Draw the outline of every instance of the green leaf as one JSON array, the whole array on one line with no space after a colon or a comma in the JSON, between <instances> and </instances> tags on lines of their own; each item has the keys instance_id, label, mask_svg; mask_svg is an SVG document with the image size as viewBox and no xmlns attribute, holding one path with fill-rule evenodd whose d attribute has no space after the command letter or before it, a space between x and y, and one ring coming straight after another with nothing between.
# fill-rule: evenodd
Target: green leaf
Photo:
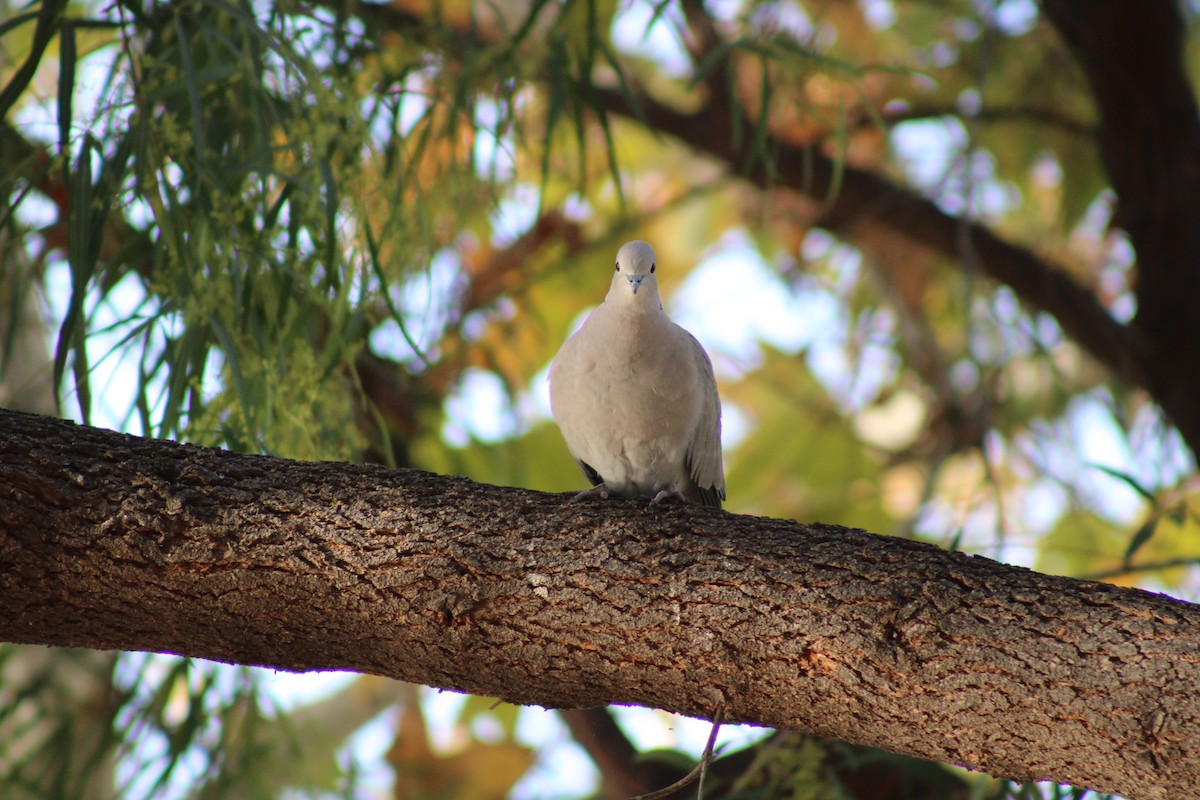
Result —
<instances>
[{"instance_id":1,"label":"green leaf","mask_svg":"<svg viewBox=\"0 0 1200 800\"><path fill-rule=\"evenodd\" d=\"M60 23L61 17L67 6L67 0L45 0L40 11L22 15L0 26L0 34L27 21L36 13L37 23L29 53L25 61L14 73L9 82L0 93L0 120L8 119L8 113L34 77L42 58Z\"/></svg>"},{"instance_id":2,"label":"green leaf","mask_svg":"<svg viewBox=\"0 0 1200 800\"><path fill-rule=\"evenodd\" d=\"M742 174L747 175L753 173L759 165L769 174L773 171L774 162L767 147L769 135L769 121L773 88L771 79L770 66L765 57L760 57L760 62L759 111L750 140L749 149L742 166Z\"/></svg>"},{"instance_id":3,"label":"green leaf","mask_svg":"<svg viewBox=\"0 0 1200 800\"><path fill-rule=\"evenodd\" d=\"M946 546L946 549L950 551L957 551L961 549L961 543L965 532L963 528L959 527L950 541Z\"/></svg>"},{"instance_id":4,"label":"green leaf","mask_svg":"<svg viewBox=\"0 0 1200 800\"><path fill-rule=\"evenodd\" d=\"M67 225L68 242L67 253L72 281L71 297L57 339L54 366L54 385L60 387L68 358L72 361L77 397L82 421L89 422L91 404L88 361L86 346L86 302L95 270L98 242L93 245L94 217L92 173L93 169L92 152L99 152L99 145L88 135L81 143L75 170L70 180L70 194Z\"/></svg>"},{"instance_id":5,"label":"green leaf","mask_svg":"<svg viewBox=\"0 0 1200 800\"><path fill-rule=\"evenodd\" d=\"M696 65L689 83L689 88L696 88L707 79L712 71L719 65L725 65L729 54L732 50L746 47L747 40L739 38L731 40L719 42L706 53L703 59Z\"/></svg>"},{"instance_id":6,"label":"green leaf","mask_svg":"<svg viewBox=\"0 0 1200 800\"><path fill-rule=\"evenodd\" d=\"M382 289L380 296L390 313L392 320L395 321L407 345L426 367L431 367L432 363L425 353L423 349L415 340L409 331L403 314L393 301L389 289L390 284L384 271L379 252L379 245L373 233L373 229L369 220L363 220L363 231L368 247L368 254L371 268Z\"/></svg>"},{"instance_id":7,"label":"green leaf","mask_svg":"<svg viewBox=\"0 0 1200 800\"><path fill-rule=\"evenodd\" d=\"M1085 465L1098 470L1123 482L1132 488L1146 499L1152 505L1157 505L1157 498L1155 494L1144 486L1134 477L1128 473L1118 470L1118 469L1095 463L1089 463Z\"/></svg>"},{"instance_id":8,"label":"green leaf","mask_svg":"<svg viewBox=\"0 0 1200 800\"><path fill-rule=\"evenodd\" d=\"M1131 538L1122 558L1124 564L1128 564L1136 552L1151 539L1157 529L1159 518L1154 516L1140 526Z\"/></svg>"},{"instance_id":9,"label":"green leaf","mask_svg":"<svg viewBox=\"0 0 1200 800\"><path fill-rule=\"evenodd\" d=\"M64 155L70 153L70 139L72 124L72 108L77 59L75 28L72 22L64 22L61 27L60 40L60 62L57 104L59 137L59 152Z\"/></svg>"},{"instance_id":10,"label":"green leaf","mask_svg":"<svg viewBox=\"0 0 1200 800\"><path fill-rule=\"evenodd\" d=\"M191 111L194 145L194 149L201 173L203 173L208 150L206 139L205 117L200 95L202 83L206 80L197 71L191 48L189 33L184 27L182 15L176 14L173 20L175 31L178 38L180 58L184 72L184 82Z\"/></svg>"},{"instance_id":11,"label":"green leaf","mask_svg":"<svg viewBox=\"0 0 1200 800\"><path fill-rule=\"evenodd\" d=\"M337 216L339 204L338 187L331 164L327 158L319 158L317 162L324 186L325 236L325 250L326 278L332 288L337 292L339 284L339 273L336 267L337 261L336 253L338 245L337 228Z\"/></svg>"}]
</instances>

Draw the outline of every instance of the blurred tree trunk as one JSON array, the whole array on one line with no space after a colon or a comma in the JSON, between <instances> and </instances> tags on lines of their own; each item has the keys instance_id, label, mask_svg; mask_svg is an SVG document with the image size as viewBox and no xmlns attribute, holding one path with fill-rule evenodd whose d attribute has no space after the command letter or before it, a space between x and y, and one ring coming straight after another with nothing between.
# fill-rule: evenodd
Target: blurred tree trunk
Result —
<instances>
[{"instance_id":1,"label":"blurred tree trunk","mask_svg":"<svg viewBox=\"0 0 1200 800\"><path fill-rule=\"evenodd\" d=\"M53 381L53 363L46 343L52 339L40 302L40 285L27 254L18 243L14 243L6 231L0 229L0 365L0 407L51 416L58 414Z\"/></svg>"},{"instance_id":2,"label":"blurred tree trunk","mask_svg":"<svg viewBox=\"0 0 1200 800\"><path fill-rule=\"evenodd\" d=\"M112 721L117 699L111 680L117 654L109 652L5 645L0 646L0 705L7 707L0 717L0 773L10 785L22 785L31 795L74 797L84 800L105 800L114 796ZM13 245L4 231L0 231L0 343L0 407L46 415L57 415L52 360L46 343L51 340L39 295L40 286L26 251Z\"/></svg>"},{"instance_id":3,"label":"blurred tree trunk","mask_svg":"<svg viewBox=\"0 0 1200 800\"><path fill-rule=\"evenodd\" d=\"M639 501L569 505L554 496L406 470L288 461L132 437L35 416L0 411L0 609L0 637L16 642L168 652L289 670L349 669L551 707L587 707L621 702L803 731L1024 779L1050 779L1138 798L1182 797L1200 783L1200 609L1161 595L1039 574L923 544L839 528L676 508L649 513Z\"/></svg>"},{"instance_id":4,"label":"blurred tree trunk","mask_svg":"<svg viewBox=\"0 0 1200 800\"><path fill-rule=\"evenodd\" d=\"M1185 67L1186 27L1178 4L1169 0L1132 4L1111 0L1047 0L1042 7L1075 54L1087 77L1100 119L1098 139L1101 159L1117 196L1115 223L1128 233L1137 253L1137 312L1131 327L1145 339L1141 355L1150 392L1174 421L1195 455L1200 453L1200 317L1193 309L1200 292L1200 156L1200 109Z\"/></svg>"}]
</instances>

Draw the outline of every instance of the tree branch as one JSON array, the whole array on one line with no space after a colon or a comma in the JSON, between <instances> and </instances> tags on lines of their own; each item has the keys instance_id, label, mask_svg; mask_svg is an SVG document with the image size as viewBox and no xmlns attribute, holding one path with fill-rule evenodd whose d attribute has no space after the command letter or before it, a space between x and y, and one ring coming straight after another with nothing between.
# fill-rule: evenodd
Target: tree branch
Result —
<instances>
[{"instance_id":1,"label":"tree branch","mask_svg":"<svg viewBox=\"0 0 1200 800\"><path fill-rule=\"evenodd\" d=\"M827 204L819 224L852 237L860 226L883 225L892 233L954 259L963 260L961 231L965 225L975 260L993 279L1008 286L1033 307L1051 314L1071 338L1123 379L1142 387L1150 386L1145 370L1145 345L1137 332L1117 322L1089 290L1075 282L1066 271L1052 266L1030 251L1005 241L983 225L946 214L931 201L872 172L836 162L815 147L798 147L770 137L764 148L775 156L770 164L757 163L745 176L762 188L787 188ZM693 113L676 111L644 95L638 98L640 111L656 131L668 133L700 151L710 154L738 170L745 159L732 129L738 111L709 105ZM637 118L623 92L597 88L597 94L609 112ZM743 130L751 130L753 122L742 120Z\"/></svg>"},{"instance_id":2,"label":"tree branch","mask_svg":"<svg viewBox=\"0 0 1200 800\"><path fill-rule=\"evenodd\" d=\"M973 113L971 118L977 122L992 123L1024 124L1056 130L1062 133L1079 138L1084 144L1094 142L1099 129L1095 124L1072 116L1063 110L1016 103L1009 105L988 105ZM957 106L946 104L916 104L904 105L894 110L886 108L879 113L885 124L894 125L905 122L951 117L962 118L962 111ZM859 127L877 124L875 120L865 116L857 122Z\"/></svg>"},{"instance_id":3,"label":"tree branch","mask_svg":"<svg viewBox=\"0 0 1200 800\"><path fill-rule=\"evenodd\" d=\"M809 732L1024 779L1052 779L1136 798L1185 797L1200 781L1200 608L1156 594L1039 574L919 543L852 530L678 507L651 511L638 501L566 504L562 497L407 470L282 460L138 438L36 416L0 410L0 638L12 642L167 652L287 670L348 669L550 707L635 704Z\"/></svg>"},{"instance_id":4,"label":"tree branch","mask_svg":"<svg viewBox=\"0 0 1200 800\"><path fill-rule=\"evenodd\" d=\"M639 752L626 737L607 708L589 708L585 709L563 709L559 713L575 740L589 755L600 771L602 796L608 798L624 798L649 792L671 784L680 778L681 771L658 761L638 758ZM679 792L679 798L690 797L691 793Z\"/></svg>"}]
</instances>

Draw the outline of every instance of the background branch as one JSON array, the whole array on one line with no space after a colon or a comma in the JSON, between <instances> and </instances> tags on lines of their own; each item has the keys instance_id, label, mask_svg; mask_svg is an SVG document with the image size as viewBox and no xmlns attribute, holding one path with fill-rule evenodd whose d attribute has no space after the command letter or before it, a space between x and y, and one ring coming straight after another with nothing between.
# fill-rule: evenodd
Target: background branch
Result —
<instances>
[{"instance_id":1,"label":"background branch","mask_svg":"<svg viewBox=\"0 0 1200 800\"><path fill-rule=\"evenodd\" d=\"M1090 291L1031 251L1003 240L987 227L946 214L934 202L868 171L837 163L815 147L798 147L773 139L764 146L776 156L770 166L756 164L745 177L763 188L783 188L800 192L824 204L824 211L815 223L851 237L868 232L873 226L885 226L894 234L953 259L961 259L961 228L966 224L976 260L992 278L1012 288L1028 304L1053 316L1070 337L1124 380L1148 388L1146 365L1148 351L1139 333L1117 322ZM743 160L730 121L739 111L708 105L694 113L679 112L642 95L639 108L655 129L672 135L738 169ZM637 118L624 95L616 90L597 90L608 111Z\"/></svg>"},{"instance_id":2,"label":"background branch","mask_svg":"<svg viewBox=\"0 0 1200 800\"><path fill-rule=\"evenodd\" d=\"M599 108L649 125L715 158L763 189L788 188L818 202L821 211L813 222L854 240L885 233L984 271L992 279L1011 288L1028 306L1051 315L1066 334L1120 379L1148 391L1176 425L1194 454L1200 451L1200 416L1190 399L1200 393L1190 376L1200 374L1200 345L1185 347L1198 368L1182 374L1170 366L1184 323L1177 309L1153 315L1160 327L1122 324L1100 303L1093 292L1043 256L999 236L988 226L945 213L931 200L875 172L828 156L817 142L799 145L768 134L760 150L772 158L751 158L744 137L756 127L723 78L729 54L706 66L706 105L694 112L677 111L643 92L634 96L620 88L593 86ZM1143 276L1149 270L1156 276L1177 274L1174 283L1158 276L1151 283L1159 289L1139 290L1139 301L1171 305L1191 296L1192 282L1179 264L1200 263L1200 227L1190 202L1180 202L1181 192L1193 197L1200 173L1200 124L1177 46L1160 53L1153 43L1163 38L1178 43L1183 27L1178 12L1168 0L1155 0L1153 14L1135 26L1141 44L1128 44L1121 21L1121 3L1106 3L1106 22L1093 26L1090 16L1074 13L1070 2L1047 3L1047 13L1076 49L1097 88L1102 123L1094 129L1078 123L1064 123L1074 133L1098 137L1123 209L1137 209L1147 224L1131 228ZM697 63L727 45L701 2L684 3L690 57ZM361 4L356 11L380 26L422 37L417 17ZM1166 88L1149 95L1135 90L1145 82L1129 80L1126 74L1167 75ZM1192 123L1167 130L1171 125L1148 126L1136 121L1158 118L1177 120L1190 108ZM475 27L463 31L464 43L498 37L498 31ZM1158 258L1164 225L1169 227L1175 260ZM1125 180L1122 176L1143 174L1122 166L1141 163L1152 160L1153 176ZM1158 133L1162 133L1179 159L1156 158ZM1154 209L1171 207L1176 225L1155 216ZM1109 55L1118 43L1129 59L1114 59ZM1200 342L1200 333L1186 340ZM1175 187L1167 193L1153 188Z\"/></svg>"}]
</instances>

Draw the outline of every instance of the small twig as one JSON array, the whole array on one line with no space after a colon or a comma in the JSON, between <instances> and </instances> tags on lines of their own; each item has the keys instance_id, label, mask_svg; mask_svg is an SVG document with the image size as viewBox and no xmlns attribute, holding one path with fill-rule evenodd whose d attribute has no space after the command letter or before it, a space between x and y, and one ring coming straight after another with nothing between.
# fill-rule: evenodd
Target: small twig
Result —
<instances>
[{"instance_id":1,"label":"small twig","mask_svg":"<svg viewBox=\"0 0 1200 800\"><path fill-rule=\"evenodd\" d=\"M714 753L715 740L721 726L722 711L718 709L713 716L712 727L698 766L699 772L697 783L697 800L702 800L704 783L707 772L707 768L713 759Z\"/></svg>"},{"instance_id":2,"label":"small twig","mask_svg":"<svg viewBox=\"0 0 1200 800\"><path fill-rule=\"evenodd\" d=\"M1147 572L1171 569L1175 568L1200 565L1200 555L1194 555L1136 564L1126 563L1118 567L1087 574L1080 576L1081 580L1102 581L1108 581L1116 577L1142 572Z\"/></svg>"},{"instance_id":3,"label":"small twig","mask_svg":"<svg viewBox=\"0 0 1200 800\"><path fill-rule=\"evenodd\" d=\"M710 734L699 762L689 773L677 781L664 788L648 793L638 795L628 798L628 800L660 800L684 788L694 781L697 781L697 800L701 800L704 780L708 765L713 757L715 740L722 723L722 713L719 709L713 716Z\"/></svg>"}]
</instances>

